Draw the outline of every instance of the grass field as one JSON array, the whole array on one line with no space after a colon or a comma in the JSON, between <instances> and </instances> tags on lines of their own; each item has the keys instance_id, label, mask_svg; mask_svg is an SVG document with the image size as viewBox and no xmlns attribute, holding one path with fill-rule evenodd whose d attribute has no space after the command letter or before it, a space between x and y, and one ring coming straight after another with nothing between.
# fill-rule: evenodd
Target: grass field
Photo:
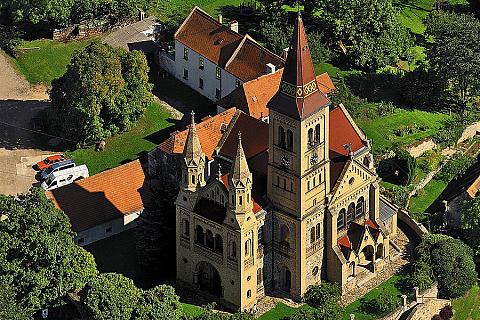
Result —
<instances>
[{"instance_id":1,"label":"grass field","mask_svg":"<svg viewBox=\"0 0 480 320\"><path fill-rule=\"evenodd\" d=\"M452 303L453 308L455 311L454 315L452 319L455 320L468 320L466 319L476 320L480 319L480 298L479 294L480 294L479 286L476 285L463 297L454 300Z\"/></svg>"},{"instance_id":2,"label":"grass field","mask_svg":"<svg viewBox=\"0 0 480 320\"><path fill-rule=\"evenodd\" d=\"M366 121L357 121L358 124L372 142L374 153L378 153L390 149L395 143L408 144L430 137L434 136L436 132L442 129L444 121L448 119L448 115L437 113L433 113L417 110L398 110L393 114ZM419 129L423 129L409 135L399 136L394 134L394 130L409 126L414 126Z\"/></svg>"},{"instance_id":3,"label":"grass field","mask_svg":"<svg viewBox=\"0 0 480 320\"><path fill-rule=\"evenodd\" d=\"M26 42L20 47L25 48L33 48L29 50L21 50L15 62L17 67L30 83L36 84L41 83L41 84L50 85L52 80L63 75L74 51L86 47L90 41L74 41L66 43L43 39Z\"/></svg>"},{"instance_id":4,"label":"grass field","mask_svg":"<svg viewBox=\"0 0 480 320\"><path fill-rule=\"evenodd\" d=\"M159 104L152 103L147 109L144 117L140 119L136 127L125 133L120 134L106 140L106 147L104 151L100 152L96 152L93 147L76 150L67 154L72 157L79 164L86 164L89 169L90 175L109 169L138 158L142 155L152 150L161 140L162 134L158 135L158 132L172 126L167 120L170 114L164 110Z\"/></svg>"},{"instance_id":5,"label":"grass field","mask_svg":"<svg viewBox=\"0 0 480 320\"><path fill-rule=\"evenodd\" d=\"M412 197L409 204L409 211L416 217L419 213L423 213L429 208L445 189L449 183L436 179L432 179L425 187L425 188L419 191L416 196Z\"/></svg>"}]
</instances>

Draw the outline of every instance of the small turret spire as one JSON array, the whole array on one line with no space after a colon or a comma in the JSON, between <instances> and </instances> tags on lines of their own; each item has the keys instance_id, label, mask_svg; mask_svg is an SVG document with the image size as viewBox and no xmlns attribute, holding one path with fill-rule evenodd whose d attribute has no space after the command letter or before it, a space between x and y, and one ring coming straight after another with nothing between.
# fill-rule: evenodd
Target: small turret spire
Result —
<instances>
[{"instance_id":1,"label":"small turret spire","mask_svg":"<svg viewBox=\"0 0 480 320\"><path fill-rule=\"evenodd\" d=\"M249 169L247 161L242 144L241 132L239 132L238 137L238 142L236 156L233 163L232 168L231 176L233 181L240 181L244 182L249 179L251 179L251 173Z\"/></svg>"},{"instance_id":2,"label":"small turret spire","mask_svg":"<svg viewBox=\"0 0 480 320\"><path fill-rule=\"evenodd\" d=\"M204 154L200 142L196 129L195 118L195 114L192 109L191 116L191 125L189 129L187 139L185 145L183 154L186 161L189 162L192 160L199 164L200 158L204 158Z\"/></svg>"}]
</instances>

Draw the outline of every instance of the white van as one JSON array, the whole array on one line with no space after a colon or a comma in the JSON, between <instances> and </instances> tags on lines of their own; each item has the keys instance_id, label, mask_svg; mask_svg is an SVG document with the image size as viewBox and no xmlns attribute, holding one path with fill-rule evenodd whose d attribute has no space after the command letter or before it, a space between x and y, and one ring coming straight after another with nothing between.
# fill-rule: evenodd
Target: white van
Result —
<instances>
[{"instance_id":1,"label":"white van","mask_svg":"<svg viewBox=\"0 0 480 320\"><path fill-rule=\"evenodd\" d=\"M89 177L89 173L88 169L86 165L77 166L59 171L53 172L50 174L44 182L42 182L41 187L45 190L52 190L72 183L77 180Z\"/></svg>"}]
</instances>

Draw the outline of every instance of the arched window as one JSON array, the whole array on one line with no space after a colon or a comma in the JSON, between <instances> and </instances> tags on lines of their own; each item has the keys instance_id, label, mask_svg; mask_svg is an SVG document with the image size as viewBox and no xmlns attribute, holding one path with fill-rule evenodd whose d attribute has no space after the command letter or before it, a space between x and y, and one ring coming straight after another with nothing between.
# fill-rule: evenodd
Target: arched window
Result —
<instances>
[{"instance_id":1,"label":"arched window","mask_svg":"<svg viewBox=\"0 0 480 320\"><path fill-rule=\"evenodd\" d=\"M286 147L288 150L293 151L293 132L291 130L287 130L287 143Z\"/></svg>"},{"instance_id":2,"label":"arched window","mask_svg":"<svg viewBox=\"0 0 480 320\"><path fill-rule=\"evenodd\" d=\"M189 221L185 219L184 222L184 236L186 236L188 238L190 234L190 232Z\"/></svg>"},{"instance_id":3,"label":"arched window","mask_svg":"<svg viewBox=\"0 0 480 320\"><path fill-rule=\"evenodd\" d=\"M316 238L317 240L320 239L321 233L320 227L320 223L317 223L316 228Z\"/></svg>"},{"instance_id":4,"label":"arched window","mask_svg":"<svg viewBox=\"0 0 480 320\"><path fill-rule=\"evenodd\" d=\"M310 230L310 239L311 243L315 242L315 227L312 227Z\"/></svg>"},{"instance_id":5,"label":"arched window","mask_svg":"<svg viewBox=\"0 0 480 320\"><path fill-rule=\"evenodd\" d=\"M348 207L346 219L346 222L349 223L354 220L355 214L355 205L352 201Z\"/></svg>"},{"instance_id":6,"label":"arched window","mask_svg":"<svg viewBox=\"0 0 480 320\"><path fill-rule=\"evenodd\" d=\"M261 245L263 244L264 240L263 241L264 235L264 230L263 226L260 226L258 230L258 244Z\"/></svg>"},{"instance_id":7,"label":"arched window","mask_svg":"<svg viewBox=\"0 0 480 320\"><path fill-rule=\"evenodd\" d=\"M212 200L215 199L215 195L213 190L211 190L211 196Z\"/></svg>"},{"instance_id":8,"label":"arched window","mask_svg":"<svg viewBox=\"0 0 480 320\"><path fill-rule=\"evenodd\" d=\"M371 166L370 165L370 160L368 156L365 156L363 160L363 164L367 167Z\"/></svg>"},{"instance_id":9,"label":"arched window","mask_svg":"<svg viewBox=\"0 0 480 320\"><path fill-rule=\"evenodd\" d=\"M308 142L309 146L313 145L313 130L311 127L308 131Z\"/></svg>"},{"instance_id":10,"label":"arched window","mask_svg":"<svg viewBox=\"0 0 480 320\"><path fill-rule=\"evenodd\" d=\"M258 268L257 271L257 285L262 283L263 281L263 272L262 268Z\"/></svg>"},{"instance_id":11,"label":"arched window","mask_svg":"<svg viewBox=\"0 0 480 320\"><path fill-rule=\"evenodd\" d=\"M191 178L191 183L194 184L195 184L195 175L192 175Z\"/></svg>"},{"instance_id":12,"label":"arched window","mask_svg":"<svg viewBox=\"0 0 480 320\"><path fill-rule=\"evenodd\" d=\"M248 290L247 293L247 298L250 298L251 296L251 290Z\"/></svg>"},{"instance_id":13,"label":"arched window","mask_svg":"<svg viewBox=\"0 0 480 320\"><path fill-rule=\"evenodd\" d=\"M217 234L215 236L215 251L220 252L218 253L223 253L223 239L221 235Z\"/></svg>"},{"instance_id":14,"label":"arched window","mask_svg":"<svg viewBox=\"0 0 480 320\"><path fill-rule=\"evenodd\" d=\"M283 148L285 148L286 143L285 132L284 128L281 126L279 126L278 129L278 145Z\"/></svg>"},{"instance_id":15,"label":"arched window","mask_svg":"<svg viewBox=\"0 0 480 320\"><path fill-rule=\"evenodd\" d=\"M211 230L207 229L206 232L206 241L205 245L210 248L213 249L214 249L214 238L213 234Z\"/></svg>"},{"instance_id":16,"label":"arched window","mask_svg":"<svg viewBox=\"0 0 480 320\"><path fill-rule=\"evenodd\" d=\"M203 245L204 243L204 235L203 228L199 225L197 225L196 228L196 242Z\"/></svg>"},{"instance_id":17,"label":"arched window","mask_svg":"<svg viewBox=\"0 0 480 320\"><path fill-rule=\"evenodd\" d=\"M251 240L249 239L245 241L245 256L250 256L251 252Z\"/></svg>"},{"instance_id":18,"label":"arched window","mask_svg":"<svg viewBox=\"0 0 480 320\"><path fill-rule=\"evenodd\" d=\"M320 135L321 137L320 128L320 124L317 124L315 127L315 142L318 142L316 143L320 142Z\"/></svg>"},{"instance_id":19,"label":"arched window","mask_svg":"<svg viewBox=\"0 0 480 320\"><path fill-rule=\"evenodd\" d=\"M237 250L236 246L236 242L234 241L230 241L230 257L234 258L235 260L236 256L236 252Z\"/></svg>"},{"instance_id":20,"label":"arched window","mask_svg":"<svg viewBox=\"0 0 480 320\"><path fill-rule=\"evenodd\" d=\"M290 242L290 237L289 230L287 226L283 224L280 229L280 242L283 244L281 245L290 246L289 240Z\"/></svg>"},{"instance_id":21,"label":"arched window","mask_svg":"<svg viewBox=\"0 0 480 320\"><path fill-rule=\"evenodd\" d=\"M345 216L346 212L345 209L341 209L338 216L337 221L337 229L342 229L345 225Z\"/></svg>"},{"instance_id":22,"label":"arched window","mask_svg":"<svg viewBox=\"0 0 480 320\"><path fill-rule=\"evenodd\" d=\"M360 197L357 202L356 211L356 217L358 217L362 216L365 212L365 202L363 197Z\"/></svg>"}]
</instances>

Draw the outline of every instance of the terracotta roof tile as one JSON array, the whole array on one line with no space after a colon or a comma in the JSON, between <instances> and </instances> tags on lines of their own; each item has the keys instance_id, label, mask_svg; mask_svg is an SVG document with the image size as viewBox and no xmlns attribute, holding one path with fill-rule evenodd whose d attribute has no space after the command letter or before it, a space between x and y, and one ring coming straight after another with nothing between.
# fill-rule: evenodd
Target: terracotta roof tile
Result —
<instances>
[{"instance_id":1,"label":"terracotta roof tile","mask_svg":"<svg viewBox=\"0 0 480 320\"><path fill-rule=\"evenodd\" d=\"M66 186L50 191L46 192L47 197L53 200L55 206L63 211L70 219L74 232L80 232L135 212L143 210L145 204L151 200L151 195L148 186L145 185L145 173L139 160L136 160L131 162L89 177Z\"/></svg>"},{"instance_id":2,"label":"terracotta roof tile","mask_svg":"<svg viewBox=\"0 0 480 320\"><path fill-rule=\"evenodd\" d=\"M278 69L283 67L284 63L283 59L264 48L247 35L246 35L226 65L225 70L234 75L245 82L255 79L265 74L266 70L266 65L270 63L274 65Z\"/></svg>"},{"instance_id":3,"label":"terracotta roof tile","mask_svg":"<svg viewBox=\"0 0 480 320\"><path fill-rule=\"evenodd\" d=\"M241 35L233 31L229 28L221 24L215 19L196 6L177 31L175 35L175 39L214 63L221 66L225 65L239 44L242 39Z\"/></svg>"},{"instance_id":4,"label":"terracotta roof tile","mask_svg":"<svg viewBox=\"0 0 480 320\"><path fill-rule=\"evenodd\" d=\"M470 186L467 190L468 195L472 198L475 198L480 190L480 175Z\"/></svg>"},{"instance_id":5,"label":"terracotta roof tile","mask_svg":"<svg viewBox=\"0 0 480 320\"><path fill-rule=\"evenodd\" d=\"M198 53L243 81L248 81L265 74L266 64L271 63L278 68L283 67L283 59L268 50L257 43L247 35L243 36L218 22L218 21L196 6L177 31L175 35L175 39L194 51Z\"/></svg>"},{"instance_id":6,"label":"terracotta roof tile","mask_svg":"<svg viewBox=\"0 0 480 320\"><path fill-rule=\"evenodd\" d=\"M268 103L278 90L284 69L283 68L274 73L262 76L256 79L246 82L231 93L218 101L216 104L226 109L231 107L235 107L258 119L269 115ZM327 72L316 77L319 89L324 94L328 94L335 89L335 87Z\"/></svg>"},{"instance_id":7,"label":"terracotta roof tile","mask_svg":"<svg viewBox=\"0 0 480 320\"><path fill-rule=\"evenodd\" d=\"M341 107L336 107L330 111L329 128L330 142L329 149L339 154L347 156L349 152L343 146L347 144L352 144L352 151L355 152L359 150L364 147L364 143L352 124L349 120Z\"/></svg>"},{"instance_id":8,"label":"terracotta roof tile","mask_svg":"<svg viewBox=\"0 0 480 320\"><path fill-rule=\"evenodd\" d=\"M213 153L223 135L222 128L227 126L230 122L236 111L236 107L225 111L217 115L207 119L201 122L196 125L197 133L199 137L203 152L204 152L208 159L213 159ZM161 143L160 142L159 148L164 151L171 154L182 154L188 133L188 129L180 132L175 132L167 139Z\"/></svg>"}]
</instances>

